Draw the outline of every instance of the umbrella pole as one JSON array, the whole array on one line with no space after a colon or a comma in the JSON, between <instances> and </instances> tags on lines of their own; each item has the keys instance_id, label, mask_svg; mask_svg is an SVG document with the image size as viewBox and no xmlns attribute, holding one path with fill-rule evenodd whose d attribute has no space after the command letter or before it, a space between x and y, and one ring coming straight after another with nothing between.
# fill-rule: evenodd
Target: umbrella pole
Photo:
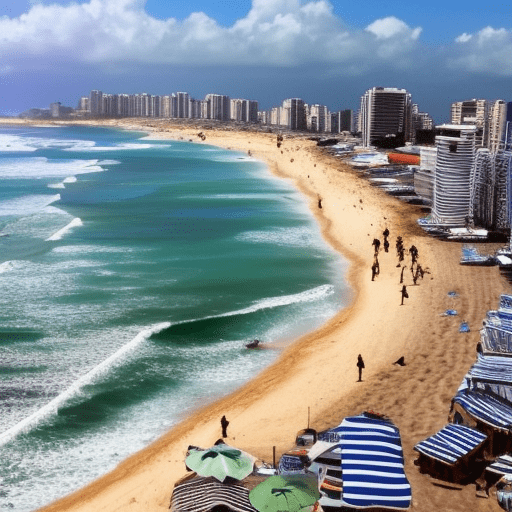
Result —
<instances>
[{"instance_id":1,"label":"umbrella pole","mask_svg":"<svg viewBox=\"0 0 512 512\"><path fill-rule=\"evenodd\" d=\"M310 424L310 408L308 405L308 422L307 427L309 430Z\"/></svg>"},{"instance_id":2,"label":"umbrella pole","mask_svg":"<svg viewBox=\"0 0 512 512\"><path fill-rule=\"evenodd\" d=\"M276 446L273 446L273 466L275 470L276 467Z\"/></svg>"}]
</instances>

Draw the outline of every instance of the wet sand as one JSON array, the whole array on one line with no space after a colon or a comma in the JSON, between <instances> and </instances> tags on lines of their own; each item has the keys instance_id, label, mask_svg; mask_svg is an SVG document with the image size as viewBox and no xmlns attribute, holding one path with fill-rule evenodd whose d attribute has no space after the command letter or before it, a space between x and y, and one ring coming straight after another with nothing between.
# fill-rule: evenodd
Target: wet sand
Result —
<instances>
[{"instance_id":1,"label":"wet sand","mask_svg":"<svg viewBox=\"0 0 512 512\"><path fill-rule=\"evenodd\" d=\"M451 399L476 356L476 344L486 311L497 307L500 293L510 292L510 285L501 277L498 267L466 267L459 265L462 244L429 238L417 227L416 220L421 214L420 208L405 204L373 187L357 173L335 158L326 154L311 141L285 136L282 147L277 149L275 134L207 129L162 122L133 119L105 123L129 129L152 130L151 137L200 141L196 134L201 130L206 137L205 143L242 151L266 162L275 175L290 180L305 196L326 240L350 261L348 278L354 294L351 304L321 328L296 341L284 350L277 362L230 396L196 411L155 443L124 461L112 472L80 490L41 510L49 511L164 511L168 508L174 482L185 474L184 457L188 445L209 446L221 436L220 419L224 413L230 422L227 442L271 463L273 445L278 455L292 447L296 432L307 425L309 406L311 413L310 427L320 430L336 425L346 416L370 410L386 414L400 428L406 463L406 472L412 486L414 511L501 511L493 495L488 500L476 497L474 485L453 486L420 474L414 463L416 456L412 446L446 424ZM431 271L414 286L409 268L403 273L409 296L401 307L401 286L394 241L400 234L407 249L414 244L419 250L419 264ZM373 238L381 238L386 226L390 232L390 252L379 252L380 273L372 283ZM357 356L361 352L366 364L361 384L357 382ZM462 319L469 323L472 332L463 335L457 331ZM455 317L443 317L442 313L451 306L460 313ZM406 367L391 364L401 356L405 357ZM446 294L455 290L459 298L453 299ZM404 264L410 267L411 259L407 255Z\"/></svg>"}]
</instances>

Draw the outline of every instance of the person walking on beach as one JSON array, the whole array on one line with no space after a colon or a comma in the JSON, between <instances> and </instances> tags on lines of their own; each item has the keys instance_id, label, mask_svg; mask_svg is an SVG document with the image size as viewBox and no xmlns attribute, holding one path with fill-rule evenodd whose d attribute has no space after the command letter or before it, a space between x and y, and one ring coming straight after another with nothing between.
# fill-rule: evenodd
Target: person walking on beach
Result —
<instances>
[{"instance_id":1,"label":"person walking on beach","mask_svg":"<svg viewBox=\"0 0 512 512\"><path fill-rule=\"evenodd\" d=\"M361 354L358 355L357 364L359 376L358 382L362 382L362 371L365 367L365 365L362 357Z\"/></svg>"},{"instance_id":2,"label":"person walking on beach","mask_svg":"<svg viewBox=\"0 0 512 512\"><path fill-rule=\"evenodd\" d=\"M377 274L377 264L374 260L374 262L371 268L372 272L372 281L374 281L374 279Z\"/></svg>"},{"instance_id":3,"label":"person walking on beach","mask_svg":"<svg viewBox=\"0 0 512 512\"><path fill-rule=\"evenodd\" d=\"M380 247L380 240L375 238L374 239L372 243L372 244L375 248L375 250L374 254L377 255L379 251Z\"/></svg>"},{"instance_id":4,"label":"person walking on beach","mask_svg":"<svg viewBox=\"0 0 512 512\"><path fill-rule=\"evenodd\" d=\"M406 285L403 285L401 292L401 305L404 305L404 298L409 298L406 287Z\"/></svg>"},{"instance_id":5,"label":"person walking on beach","mask_svg":"<svg viewBox=\"0 0 512 512\"><path fill-rule=\"evenodd\" d=\"M229 422L224 415L221 419L222 435L223 439L227 437L227 428L229 424Z\"/></svg>"}]
</instances>

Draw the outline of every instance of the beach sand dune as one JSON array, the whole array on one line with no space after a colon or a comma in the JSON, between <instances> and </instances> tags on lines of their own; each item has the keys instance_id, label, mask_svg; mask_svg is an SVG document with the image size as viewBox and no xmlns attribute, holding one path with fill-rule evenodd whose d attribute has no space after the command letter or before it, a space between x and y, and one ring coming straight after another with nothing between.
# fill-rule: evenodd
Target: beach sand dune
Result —
<instances>
[{"instance_id":1,"label":"beach sand dune","mask_svg":"<svg viewBox=\"0 0 512 512\"><path fill-rule=\"evenodd\" d=\"M226 398L199 409L151 446L123 462L113 472L75 493L47 507L44 511L167 511L174 482L185 474L184 457L188 444L208 446L220 437L220 417L225 414L230 422L227 441L271 463L273 445L279 455L292 446L296 431L307 426L308 406L311 412L310 426L320 430L336 425L346 416L369 410L387 414L400 429L406 462L406 472L412 486L414 511L501 511L493 495L488 499L476 498L474 484L463 487L440 482L420 473L414 463L414 445L446 424L451 399L475 358L480 329L487 310L497 307L500 293L510 292L510 286L501 276L497 267L464 267L459 264L462 244L439 241L426 236L415 224L421 209L400 202L371 186L357 173L338 160L325 154L311 141L285 136L282 148L277 148L275 134L227 131L202 128L207 143L242 151L266 162L276 175L289 179L304 193L327 241L351 261L348 277L354 293L350 305L324 326L285 348L279 360L242 388ZM402 236L407 249L413 244L419 249L419 263L431 270L414 287L409 269L403 272L410 297L400 306L400 270L394 244L398 235ZM183 138L198 141L196 127L184 128L176 124L152 121L146 126L138 120L128 120L115 124L128 128L153 130L151 137ZM386 226L390 232L390 252L379 252L380 274L372 283L373 238L381 238ZM358 384L356 361L360 352L366 363L362 382ZM469 323L472 332L465 334L457 332L462 319ZM449 307L459 312L454 318L441 315ZM392 365L402 355L406 366ZM458 292L457 299L447 296L450 291ZM403 263L410 266L410 256Z\"/></svg>"}]
</instances>

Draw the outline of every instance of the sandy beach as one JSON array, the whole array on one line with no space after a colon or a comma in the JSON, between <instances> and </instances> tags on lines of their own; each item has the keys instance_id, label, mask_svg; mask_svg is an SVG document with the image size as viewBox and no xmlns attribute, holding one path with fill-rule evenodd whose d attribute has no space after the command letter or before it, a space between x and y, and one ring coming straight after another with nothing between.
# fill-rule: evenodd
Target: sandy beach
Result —
<instances>
[{"instance_id":1,"label":"sandy beach","mask_svg":"<svg viewBox=\"0 0 512 512\"><path fill-rule=\"evenodd\" d=\"M271 463L274 445L278 456L293 446L296 431L307 426L309 406L311 413L310 427L320 430L339 424L344 417L371 410L386 414L400 429L404 450L407 476L412 486L414 511L501 511L494 496L484 499L476 497L474 484L463 487L440 482L420 473L415 465L414 445L446 424L451 399L465 374L475 359L479 331L487 310L497 308L500 293L511 292L510 284L500 275L498 267L465 267L460 265L461 244L428 238L416 224L416 219L422 214L420 208L403 203L373 187L355 171L317 147L315 142L286 135L280 149L276 144L276 134L201 128L159 120L126 119L102 124L151 132L150 137L200 141L199 130L206 136L205 143L241 151L267 163L272 173L293 183L305 196L327 242L350 261L348 278L353 291L352 303L324 326L289 345L276 362L243 387L224 399L198 410L150 446L121 463L115 470L84 488L42 509L48 512L167 511L174 483L185 474L184 456L189 444L208 447L221 436L220 419L225 414L230 422L227 442ZM403 273L409 296L401 307L400 268L396 268L395 240L402 235L407 250L413 244L418 248L420 264L431 271L414 287L410 270ZM381 238L386 226L390 232L390 251L379 253L380 274L372 283L373 238ZM358 383L356 361L360 352L366 364L362 383ZM469 322L471 332L465 335L457 331L462 320ZM459 312L457 317L443 317L442 313L451 306ZM405 357L406 367L391 364L401 356ZM448 296L450 290L458 293L454 300ZM410 257L406 256L405 264L410 266Z\"/></svg>"}]
</instances>

